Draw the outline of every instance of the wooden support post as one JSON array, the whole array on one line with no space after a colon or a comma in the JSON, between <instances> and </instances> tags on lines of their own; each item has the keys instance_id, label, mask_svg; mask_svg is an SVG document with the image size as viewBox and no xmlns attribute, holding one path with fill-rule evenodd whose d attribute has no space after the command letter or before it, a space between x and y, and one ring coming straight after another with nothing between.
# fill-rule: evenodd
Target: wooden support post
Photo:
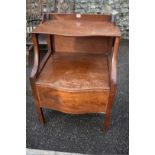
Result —
<instances>
[{"instance_id":1,"label":"wooden support post","mask_svg":"<svg viewBox=\"0 0 155 155\"><path fill-rule=\"evenodd\" d=\"M104 129L106 132L109 127L110 121L110 117L112 109L112 104L113 104L116 92L116 81L117 83L116 79L117 75L116 76L117 72L117 62L118 50L120 41L120 37L116 37L114 42L114 46L112 58L111 70L109 71L111 71L110 76L111 85L110 88L110 92L109 96L108 103L105 115L104 125Z\"/></svg>"},{"instance_id":2,"label":"wooden support post","mask_svg":"<svg viewBox=\"0 0 155 155\"><path fill-rule=\"evenodd\" d=\"M40 107L39 100L35 84L35 81L38 75L39 65L40 61L39 56L39 48L38 39L38 35L36 34L32 34L32 39L34 47L34 63L32 71L30 77L30 81L32 92L35 102L35 107L38 118L41 124L44 124L44 118L42 108Z\"/></svg>"}]
</instances>

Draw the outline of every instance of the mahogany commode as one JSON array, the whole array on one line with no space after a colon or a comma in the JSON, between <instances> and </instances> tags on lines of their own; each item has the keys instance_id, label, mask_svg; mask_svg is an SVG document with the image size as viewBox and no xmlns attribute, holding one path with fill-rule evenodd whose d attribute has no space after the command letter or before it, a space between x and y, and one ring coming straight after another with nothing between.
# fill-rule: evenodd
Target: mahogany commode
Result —
<instances>
[{"instance_id":1,"label":"mahogany commode","mask_svg":"<svg viewBox=\"0 0 155 155\"><path fill-rule=\"evenodd\" d=\"M32 37L34 46L34 65L30 76L30 80L32 91L35 101L35 106L39 120L43 125L44 119L42 108L48 108L60 111L66 113L74 114L95 113L103 112L105 114L104 129L107 130L110 122L110 116L115 95L116 89L116 72L117 56L121 34L119 29L111 20L111 15L92 15L84 14L80 15L74 14L52 14L45 14L42 21L35 29L32 33ZM48 48L48 52L41 61L40 59L40 52L38 42L38 36L41 34L45 35Z\"/></svg>"}]
</instances>

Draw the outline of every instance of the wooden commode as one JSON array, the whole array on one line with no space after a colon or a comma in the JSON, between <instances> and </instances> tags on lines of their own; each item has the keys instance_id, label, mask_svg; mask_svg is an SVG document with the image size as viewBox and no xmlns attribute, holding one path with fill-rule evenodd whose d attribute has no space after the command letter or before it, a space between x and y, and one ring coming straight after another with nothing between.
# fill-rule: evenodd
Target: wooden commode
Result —
<instances>
[{"instance_id":1,"label":"wooden commode","mask_svg":"<svg viewBox=\"0 0 155 155\"><path fill-rule=\"evenodd\" d=\"M39 120L43 125L44 121L44 117L42 108L47 108L60 111L65 113L72 114L97 113L103 112L105 114L104 129L107 130L110 123L110 116L115 95L116 89L116 72L117 56L121 34L119 29L111 20L111 15L93 15L83 14L79 15L75 14L57 14L53 13L51 14L45 14L41 23L36 27L32 33L32 37L34 46L34 65L30 76L30 80L32 91L35 101L35 106ZM42 60L40 58L40 52L38 42L38 35L45 35L46 41L47 41L48 51Z\"/></svg>"}]
</instances>

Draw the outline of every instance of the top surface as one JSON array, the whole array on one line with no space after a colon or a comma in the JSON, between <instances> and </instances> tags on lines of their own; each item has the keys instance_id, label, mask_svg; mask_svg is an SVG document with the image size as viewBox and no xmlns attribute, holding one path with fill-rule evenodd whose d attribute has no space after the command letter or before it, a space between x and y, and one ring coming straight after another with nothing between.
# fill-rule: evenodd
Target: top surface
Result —
<instances>
[{"instance_id":1,"label":"top surface","mask_svg":"<svg viewBox=\"0 0 155 155\"><path fill-rule=\"evenodd\" d=\"M32 33L51 34L67 36L104 36L112 36L117 37L121 36L120 29L111 22L91 21L82 21L77 19L75 20L50 20L43 22L45 23L40 24L36 27Z\"/></svg>"}]
</instances>

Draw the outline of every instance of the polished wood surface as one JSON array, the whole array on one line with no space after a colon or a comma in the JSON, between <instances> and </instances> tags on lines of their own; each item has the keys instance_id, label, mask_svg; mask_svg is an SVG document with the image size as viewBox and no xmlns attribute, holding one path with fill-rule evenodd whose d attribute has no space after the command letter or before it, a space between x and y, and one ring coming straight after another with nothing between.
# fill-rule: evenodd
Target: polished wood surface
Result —
<instances>
[{"instance_id":1,"label":"polished wood surface","mask_svg":"<svg viewBox=\"0 0 155 155\"><path fill-rule=\"evenodd\" d=\"M116 78L117 72L116 68L118 51L120 39L120 31L111 21L110 23L111 16L97 15L83 15L79 18L76 14L49 14L47 18L43 17L43 21L34 31L32 35L34 46L34 64L30 78L31 86L35 102L36 111L39 119L42 124L44 123L44 118L42 108L48 108L71 114L94 113L101 112L105 113L104 129L107 130L110 123L110 117L116 91L116 84L117 80ZM38 36L43 33L45 34L48 47L48 51L45 57L41 61L39 54Z\"/></svg>"},{"instance_id":2,"label":"polished wood surface","mask_svg":"<svg viewBox=\"0 0 155 155\"><path fill-rule=\"evenodd\" d=\"M38 25L38 26L32 33L52 34L58 35L69 36L120 36L121 34L118 27L117 27L112 23L108 22L92 21L83 21L76 19L78 20L50 20L46 21L42 24Z\"/></svg>"},{"instance_id":3,"label":"polished wood surface","mask_svg":"<svg viewBox=\"0 0 155 155\"><path fill-rule=\"evenodd\" d=\"M56 51L62 52L66 52L79 53L107 53L112 50L113 38L109 37L73 37L59 36L55 36L55 47Z\"/></svg>"},{"instance_id":4,"label":"polished wood surface","mask_svg":"<svg viewBox=\"0 0 155 155\"><path fill-rule=\"evenodd\" d=\"M39 97L39 102L40 106L45 108L49 108L60 111L65 113L76 114L93 113L104 112L105 114L108 101L109 94L109 90L92 91L78 92L73 92L63 91L56 89L50 88L52 87L48 87L41 85L37 85L37 89Z\"/></svg>"},{"instance_id":5,"label":"polished wood surface","mask_svg":"<svg viewBox=\"0 0 155 155\"><path fill-rule=\"evenodd\" d=\"M109 99L108 103L105 116L105 120L104 129L107 130L109 126L110 122L110 116L112 111L112 107L114 100L116 92L117 78L116 80L117 76L117 68L116 66L117 64L118 50L120 42L120 38L118 37L116 37L114 43L114 49L112 54L111 61L109 61L110 67L110 85L111 83L110 90L109 98L108 101Z\"/></svg>"},{"instance_id":6,"label":"polished wood surface","mask_svg":"<svg viewBox=\"0 0 155 155\"><path fill-rule=\"evenodd\" d=\"M44 68L38 78L36 82L36 84L42 85L57 89L58 90L63 90L72 92L74 91L101 90L110 89L109 74L108 67L108 63L107 56L106 56L102 54L97 54L75 53L56 53L54 56L50 57Z\"/></svg>"}]
</instances>

